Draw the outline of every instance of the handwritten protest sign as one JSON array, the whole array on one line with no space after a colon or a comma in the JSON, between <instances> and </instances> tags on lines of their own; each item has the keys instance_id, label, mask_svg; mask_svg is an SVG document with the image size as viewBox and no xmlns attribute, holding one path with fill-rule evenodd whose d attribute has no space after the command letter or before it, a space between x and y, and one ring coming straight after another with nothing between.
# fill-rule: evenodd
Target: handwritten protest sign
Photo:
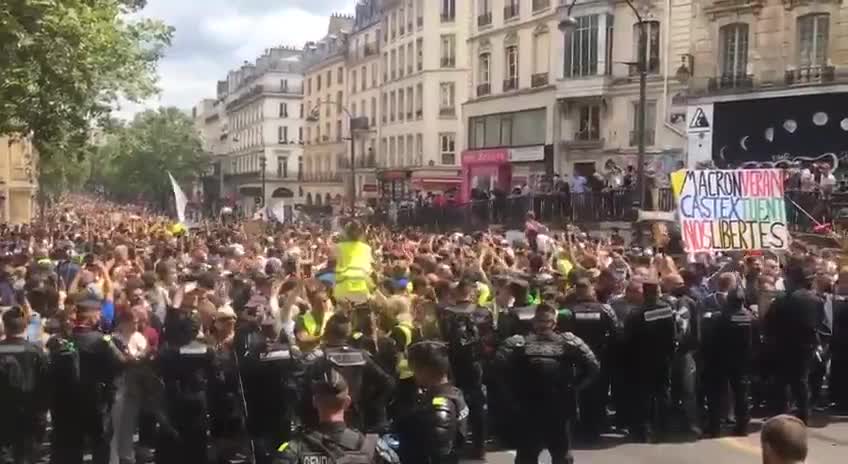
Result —
<instances>
[{"instance_id":1,"label":"handwritten protest sign","mask_svg":"<svg viewBox=\"0 0 848 464\"><path fill-rule=\"evenodd\" d=\"M789 233L786 226L786 214L784 195L783 173L777 169L757 169L753 170L681 170L672 174L672 186L677 199L683 241L687 252L741 250L772 250L789 248Z\"/></svg>"}]
</instances>

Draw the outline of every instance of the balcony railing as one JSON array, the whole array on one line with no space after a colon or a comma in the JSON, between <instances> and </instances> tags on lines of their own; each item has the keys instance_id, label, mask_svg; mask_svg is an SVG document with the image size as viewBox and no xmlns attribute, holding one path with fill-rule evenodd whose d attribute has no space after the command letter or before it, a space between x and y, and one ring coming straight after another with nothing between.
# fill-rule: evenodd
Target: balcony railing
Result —
<instances>
[{"instance_id":1,"label":"balcony railing","mask_svg":"<svg viewBox=\"0 0 848 464\"><path fill-rule=\"evenodd\" d=\"M725 74L719 77L710 78L708 85L708 91L713 92L730 89L739 90L748 90L753 88L753 76L744 74Z\"/></svg>"},{"instance_id":2,"label":"balcony railing","mask_svg":"<svg viewBox=\"0 0 848 464\"><path fill-rule=\"evenodd\" d=\"M441 107L439 111L439 115L442 116L455 116L456 112L455 107Z\"/></svg>"},{"instance_id":3,"label":"balcony railing","mask_svg":"<svg viewBox=\"0 0 848 464\"><path fill-rule=\"evenodd\" d=\"M518 17L520 12L519 3L513 3L515 4L504 6L504 20L506 21Z\"/></svg>"},{"instance_id":4,"label":"balcony railing","mask_svg":"<svg viewBox=\"0 0 848 464\"><path fill-rule=\"evenodd\" d=\"M446 14L440 14L440 19L442 23L448 23L453 22L455 21L455 17L454 15Z\"/></svg>"},{"instance_id":5,"label":"balcony railing","mask_svg":"<svg viewBox=\"0 0 848 464\"><path fill-rule=\"evenodd\" d=\"M506 79L503 82L503 89L505 92L508 91L516 90L518 87L518 80L517 76L512 78Z\"/></svg>"},{"instance_id":6,"label":"balcony railing","mask_svg":"<svg viewBox=\"0 0 848 464\"><path fill-rule=\"evenodd\" d=\"M591 128L584 130L575 132L573 140L583 142L600 141L599 132L598 128Z\"/></svg>"},{"instance_id":7,"label":"balcony railing","mask_svg":"<svg viewBox=\"0 0 848 464\"><path fill-rule=\"evenodd\" d=\"M550 7L550 0L532 0L532 10L534 13Z\"/></svg>"},{"instance_id":8,"label":"balcony railing","mask_svg":"<svg viewBox=\"0 0 848 464\"><path fill-rule=\"evenodd\" d=\"M546 71L546 73L539 73L531 75L531 86L534 88L543 86L548 85L549 81L549 75Z\"/></svg>"},{"instance_id":9,"label":"balcony railing","mask_svg":"<svg viewBox=\"0 0 848 464\"><path fill-rule=\"evenodd\" d=\"M314 172L310 173L308 172L302 174L302 180L306 182L341 182L343 176L339 173L329 172Z\"/></svg>"},{"instance_id":10,"label":"balcony railing","mask_svg":"<svg viewBox=\"0 0 848 464\"><path fill-rule=\"evenodd\" d=\"M653 146L655 143L655 130L649 128L644 131L645 139L645 146ZM630 146L634 147L638 146L639 138L639 132L635 130L631 130L630 135L629 142Z\"/></svg>"},{"instance_id":11,"label":"balcony railing","mask_svg":"<svg viewBox=\"0 0 848 464\"><path fill-rule=\"evenodd\" d=\"M476 95L479 97L489 95L491 92L491 84L489 83L478 84Z\"/></svg>"},{"instance_id":12,"label":"balcony railing","mask_svg":"<svg viewBox=\"0 0 848 464\"><path fill-rule=\"evenodd\" d=\"M787 70L785 73L785 81L787 85L831 82L835 80L835 66L810 66L808 67L804 67L794 70Z\"/></svg>"},{"instance_id":13,"label":"balcony railing","mask_svg":"<svg viewBox=\"0 0 848 464\"><path fill-rule=\"evenodd\" d=\"M357 156L356 161L356 168L376 168L377 166L376 160L376 156L372 154L361 157Z\"/></svg>"},{"instance_id":14,"label":"balcony railing","mask_svg":"<svg viewBox=\"0 0 848 464\"><path fill-rule=\"evenodd\" d=\"M442 57L440 62L442 68L450 68L455 67L455 58L451 57Z\"/></svg>"},{"instance_id":15,"label":"balcony railing","mask_svg":"<svg viewBox=\"0 0 848 464\"><path fill-rule=\"evenodd\" d=\"M423 111L424 110L420 109L416 111L416 118L418 119L422 119L423 117Z\"/></svg>"},{"instance_id":16,"label":"balcony railing","mask_svg":"<svg viewBox=\"0 0 848 464\"><path fill-rule=\"evenodd\" d=\"M490 11L483 14L478 15L477 21L478 27L483 27L491 25L492 21L492 12Z\"/></svg>"}]
</instances>

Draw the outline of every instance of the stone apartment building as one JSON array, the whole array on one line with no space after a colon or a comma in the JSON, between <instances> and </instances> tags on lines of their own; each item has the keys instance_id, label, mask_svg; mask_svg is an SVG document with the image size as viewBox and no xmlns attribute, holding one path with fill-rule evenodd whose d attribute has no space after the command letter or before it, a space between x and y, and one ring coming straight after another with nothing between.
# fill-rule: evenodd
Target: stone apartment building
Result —
<instances>
[{"instance_id":1,"label":"stone apartment building","mask_svg":"<svg viewBox=\"0 0 848 464\"><path fill-rule=\"evenodd\" d=\"M13 224L22 224L29 223L35 216L37 187L37 155L29 139L6 136L1 136L0 141L0 223Z\"/></svg>"}]
</instances>

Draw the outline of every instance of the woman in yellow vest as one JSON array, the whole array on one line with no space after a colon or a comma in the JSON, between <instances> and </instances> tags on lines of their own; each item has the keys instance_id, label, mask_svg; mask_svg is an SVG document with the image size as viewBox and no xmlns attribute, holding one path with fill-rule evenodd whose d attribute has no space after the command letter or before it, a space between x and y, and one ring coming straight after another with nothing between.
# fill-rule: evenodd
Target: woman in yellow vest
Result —
<instances>
[{"instance_id":1,"label":"woman in yellow vest","mask_svg":"<svg viewBox=\"0 0 848 464\"><path fill-rule=\"evenodd\" d=\"M319 345L327 322L332 315L332 307L326 291L323 285L319 284L307 289L307 295L310 306L309 310L304 312L296 319L294 331L298 347L304 352L311 351Z\"/></svg>"},{"instance_id":2,"label":"woman in yellow vest","mask_svg":"<svg viewBox=\"0 0 848 464\"><path fill-rule=\"evenodd\" d=\"M373 286L371 278L373 257L371 247L364 241L364 232L360 223L354 220L346 225L346 238L336 246L336 262L334 296L337 302L342 301L349 301L356 304L365 302L370 298L371 290Z\"/></svg>"}]
</instances>

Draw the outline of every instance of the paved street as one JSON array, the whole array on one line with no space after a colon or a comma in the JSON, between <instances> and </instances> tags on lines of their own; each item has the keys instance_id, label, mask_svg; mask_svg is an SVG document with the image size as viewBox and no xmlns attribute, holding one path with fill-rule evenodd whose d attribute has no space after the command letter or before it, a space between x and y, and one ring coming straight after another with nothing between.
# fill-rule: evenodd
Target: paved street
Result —
<instances>
[{"instance_id":1,"label":"paved street","mask_svg":"<svg viewBox=\"0 0 848 464\"><path fill-rule=\"evenodd\" d=\"M759 440L759 433L752 433L747 438L726 437L689 443L661 444L636 444L623 442L621 438L607 437L606 441L595 449L578 448L574 453L575 463L608 464L755 464L761 463ZM806 464L845 464L848 451L848 417L831 418L831 423L824 427L813 427L809 429L810 456ZM488 454L489 464L512 464L515 452L503 451ZM543 452L540 462L544 464L550 464L550 456ZM752 430L759 430L761 422L757 421L752 424Z\"/></svg>"}]
</instances>

